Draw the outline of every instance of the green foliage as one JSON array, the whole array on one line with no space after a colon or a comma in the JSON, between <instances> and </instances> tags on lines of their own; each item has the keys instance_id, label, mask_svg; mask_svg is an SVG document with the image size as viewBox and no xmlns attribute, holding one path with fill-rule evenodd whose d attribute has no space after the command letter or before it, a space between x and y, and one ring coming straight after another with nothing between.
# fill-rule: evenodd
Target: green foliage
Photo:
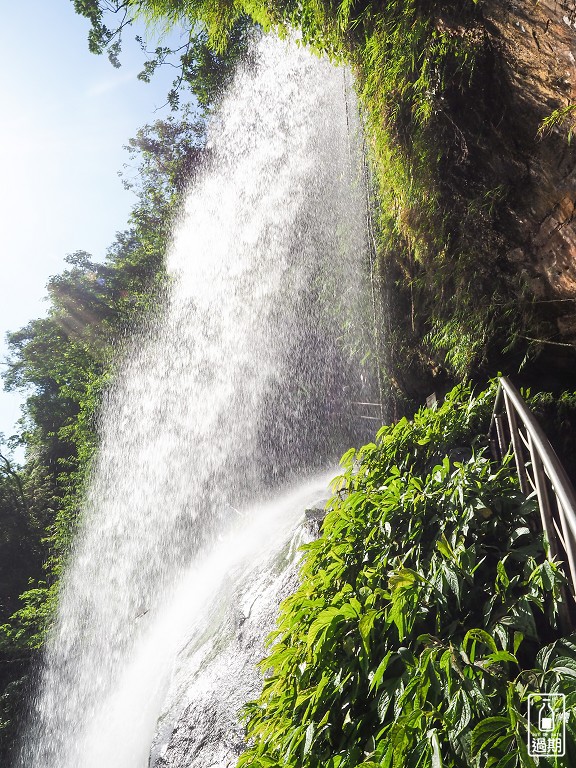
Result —
<instances>
[{"instance_id":1,"label":"green foliage","mask_svg":"<svg viewBox=\"0 0 576 768\"><path fill-rule=\"evenodd\" d=\"M431 331L427 334L426 339L433 348L445 351L445 362L460 376L465 375L472 369L473 363L483 351L485 342L482 325L478 326L472 322L469 329L464 329L462 323L453 318L443 323L436 320Z\"/></svg>"},{"instance_id":2,"label":"green foliage","mask_svg":"<svg viewBox=\"0 0 576 768\"><path fill-rule=\"evenodd\" d=\"M57 585L56 581L49 588L46 583L40 581L35 587L24 592L20 597L22 607L10 616L10 622L0 626L0 651L26 653L32 650L40 650L44 641L45 631L56 606L57 590Z\"/></svg>"},{"instance_id":3,"label":"green foliage","mask_svg":"<svg viewBox=\"0 0 576 768\"><path fill-rule=\"evenodd\" d=\"M225 89L229 84L238 62L246 53L252 35L255 29L255 24L247 15L241 15L229 31L224 45L217 50L211 46L207 30L199 28L191 39L185 53L181 56L182 80L194 95L202 109L206 112L212 111Z\"/></svg>"},{"instance_id":4,"label":"green foliage","mask_svg":"<svg viewBox=\"0 0 576 768\"><path fill-rule=\"evenodd\" d=\"M541 424L545 425L546 434L559 457L573 484L576 485L576 391L539 392L532 394L527 390L524 395L528 402L531 410Z\"/></svg>"},{"instance_id":5,"label":"green foliage","mask_svg":"<svg viewBox=\"0 0 576 768\"><path fill-rule=\"evenodd\" d=\"M240 758L238 767L362 767L471 766L533 766L526 749L526 699L532 691L563 691L575 700L576 645L570 639L558 640L558 610L564 578L558 563L545 561L541 541L530 533L535 504L522 498L508 469L494 467L480 446L464 447L487 425L494 390L473 398L466 387L455 389L438 411L420 410L413 419L380 430L376 442L343 456L344 474L336 480L321 538L306 546L299 590L282 604L278 627L271 637L270 655L260 664L265 676L262 696L245 707L249 748ZM576 745L571 731L570 750Z\"/></svg>"},{"instance_id":6,"label":"green foliage","mask_svg":"<svg viewBox=\"0 0 576 768\"><path fill-rule=\"evenodd\" d=\"M249 38L257 24L252 17L243 11L241 5L216 2L167 2L163 0L103 2L99 0L74 0L75 11L90 20L91 24L88 41L90 51L97 54L106 52L113 66L120 68L123 36L138 17L144 17L152 28L154 37L178 23L182 28L181 43L176 49L160 43L150 50L141 34L134 37L147 57L138 78L149 83L158 67L171 66L177 73L166 101L175 112L180 108L180 90L184 85L193 93L202 109L209 112L229 81L238 59L246 52Z\"/></svg>"},{"instance_id":7,"label":"green foliage","mask_svg":"<svg viewBox=\"0 0 576 768\"><path fill-rule=\"evenodd\" d=\"M31 653L27 644L14 636L15 624L11 618L19 608L18 596L28 588L30 580L42 578L42 546L40 540L44 534L44 510L42 504L37 503L39 493L42 489L32 468L27 471L19 467L12 459L10 453L10 444L3 446L4 440L0 434L0 673L0 758L2 762L15 733L16 724L21 716L22 698L25 689Z\"/></svg>"},{"instance_id":8,"label":"green foliage","mask_svg":"<svg viewBox=\"0 0 576 768\"><path fill-rule=\"evenodd\" d=\"M162 218L165 211L176 203L183 190L202 162L205 133L205 122L193 115L189 107L182 109L177 119L173 116L158 120L152 125L147 125L140 129L126 147L131 161L136 161L138 165L125 164L122 174L124 186L137 193L141 201L145 201L145 207L152 210ZM142 211L138 210L137 216L142 217Z\"/></svg>"},{"instance_id":9,"label":"green foliage","mask_svg":"<svg viewBox=\"0 0 576 768\"><path fill-rule=\"evenodd\" d=\"M4 670L0 672L0 754L5 764L4 756L10 754L10 748L16 737L18 730L18 725L25 716L25 704L29 683L29 677L27 671L29 660L16 657L7 660L3 659ZM6 675L6 668L10 669Z\"/></svg>"},{"instance_id":10,"label":"green foliage","mask_svg":"<svg viewBox=\"0 0 576 768\"><path fill-rule=\"evenodd\" d=\"M4 453L0 453L0 625L17 607L17 596L26 588L29 577L40 574L38 537L39 521L36 515L37 511L31 503L31 481Z\"/></svg>"},{"instance_id":11,"label":"green foliage","mask_svg":"<svg viewBox=\"0 0 576 768\"><path fill-rule=\"evenodd\" d=\"M191 92L205 114L212 110L230 81L239 60L246 54L250 40L258 26L250 17L240 14L217 46L211 39L204 25L196 25L189 31L187 41L176 50L166 46L158 46L152 51L148 50L145 42L141 36L135 37L146 55L151 57L145 63L143 69L137 77L144 82L150 82L156 70L160 67L167 65L174 67L178 73L167 96L167 102L174 111L180 109L180 91L185 87Z\"/></svg>"},{"instance_id":12,"label":"green foliage","mask_svg":"<svg viewBox=\"0 0 576 768\"><path fill-rule=\"evenodd\" d=\"M538 130L539 135L542 136L550 133L557 128L567 128L567 140L570 145L574 132L574 113L576 110L576 104L568 104L552 111L541 123Z\"/></svg>"},{"instance_id":13,"label":"green foliage","mask_svg":"<svg viewBox=\"0 0 576 768\"><path fill-rule=\"evenodd\" d=\"M54 544L57 559L66 552L90 459L96 445L95 414L113 371L119 340L138 327L155 307L165 284L163 262L172 220L177 211L186 180L202 162L203 124L189 116L178 121L168 117L142 129L129 144L130 157L138 163L125 172L125 184L138 194L131 216L130 229L118 233L103 263L80 251L66 257L70 269L48 281L50 304L47 315L8 335L10 356L4 377L6 388L28 391L22 440L27 444L30 462L37 462L51 478L58 509L48 540Z\"/></svg>"}]
</instances>

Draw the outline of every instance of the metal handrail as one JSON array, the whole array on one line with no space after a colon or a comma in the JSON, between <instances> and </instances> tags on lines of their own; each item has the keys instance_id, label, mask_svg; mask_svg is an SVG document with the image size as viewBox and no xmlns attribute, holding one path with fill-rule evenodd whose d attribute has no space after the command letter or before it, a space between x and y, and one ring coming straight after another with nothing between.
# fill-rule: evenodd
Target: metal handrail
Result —
<instances>
[{"instance_id":1,"label":"metal handrail","mask_svg":"<svg viewBox=\"0 0 576 768\"><path fill-rule=\"evenodd\" d=\"M379 424L383 424L384 422L382 414L383 412L383 406L381 402L375 403L371 402L351 401L350 404L352 408L351 412L355 417L363 420L374 421L378 422ZM359 406L364 409L369 408L378 409L378 415L374 415L374 411L368 411L364 413L354 413L353 406Z\"/></svg>"},{"instance_id":2,"label":"metal handrail","mask_svg":"<svg viewBox=\"0 0 576 768\"><path fill-rule=\"evenodd\" d=\"M565 470L545 434L517 390L506 377L501 376L489 433L493 454L501 462L508 453L512 453L515 460L521 490L528 496L535 492L538 500L541 521L546 540L547 556L567 560L570 573L569 583L571 595L575 601L576 589L576 494Z\"/></svg>"}]
</instances>

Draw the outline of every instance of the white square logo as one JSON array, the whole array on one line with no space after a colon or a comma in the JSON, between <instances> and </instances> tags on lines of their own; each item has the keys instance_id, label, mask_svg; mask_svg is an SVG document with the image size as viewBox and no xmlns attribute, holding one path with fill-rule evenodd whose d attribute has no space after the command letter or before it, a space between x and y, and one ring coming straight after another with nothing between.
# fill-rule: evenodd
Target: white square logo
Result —
<instances>
[{"instance_id":1,"label":"white square logo","mask_svg":"<svg viewBox=\"0 0 576 768\"><path fill-rule=\"evenodd\" d=\"M539 693L528 695L528 751L530 756L550 757L555 756L562 757L565 753L565 729L566 725L565 694Z\"/></svg>"}]
</instances>

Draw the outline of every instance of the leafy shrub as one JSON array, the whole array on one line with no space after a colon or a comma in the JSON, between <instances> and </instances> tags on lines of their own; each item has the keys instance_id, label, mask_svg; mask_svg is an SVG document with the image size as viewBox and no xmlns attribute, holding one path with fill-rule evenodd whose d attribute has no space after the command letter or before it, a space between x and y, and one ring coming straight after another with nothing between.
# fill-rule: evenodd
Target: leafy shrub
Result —
<instances>
[{"instance_id":1,"label":"leafy shrub","mask_svg":"<svg viewBox=\"0 0 576 768\"><path fill-rule=\"evenodd\" d=\"M473 398L467 387L458 387L437 411L421 409L410 423L405 419L379 431L376 442L343 456L344 474L337 478L321 538L306 546L300 589L283 603L277 629L271 636L271 654L260 663L266 675L261 697L244 708L249 746L237 766L319 768L450 766L507 767L536 765L528 755L526 736L526 699L531 691L562 691L575 704L576 643L559 639L558 612L564 578L558 563L545 560L540 538L530 533L535 511L533 501L524 499L507 467L495 467L474 435L486 430L494 390ZM576 744L570 724L571 752Z\"/></svg>"}]
</instances>

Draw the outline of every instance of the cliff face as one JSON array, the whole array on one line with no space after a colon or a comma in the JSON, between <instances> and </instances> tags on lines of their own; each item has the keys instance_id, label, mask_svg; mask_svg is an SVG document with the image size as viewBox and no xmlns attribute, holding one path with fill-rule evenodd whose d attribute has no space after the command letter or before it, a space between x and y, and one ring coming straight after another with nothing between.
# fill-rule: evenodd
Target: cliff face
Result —
<instances>
[{"instance_id":1,"label":"cliff face","mask_svg":"<svg viewBox=\"0 0 576 768\"><path fill-rule=\"evenodd\" d=\"M484 27L493 56L491 71L485 70L486 86L483 106L490 124L480 141L480 172L493 184L502 185L506 191L505 203L500 212L498 226L505 233L507 245L505 255L509 269L520 273L534 301L542 304L542 314L555 324L556 342L576 343L576 152L568 134L575 123L572 112L547 130L540 129L543 123L554 111L576 104L576 3L572 0L507 0L490 0L484 7Z\"/></svg>"},{"instance_id":2,"label":"cliff face","mask_svg":"<svg viewBox=\"0 0 576 768\"><path fill-rule=\"evenodd\" d=\"M401 329L401 354L392 355L392 383L410 402L421 402L432 389L441 390L451 378L469 374L483 380L500 370L545 388L571 388L576 357L576 140L571 141L572 129L576 130L576 0L481 0L475 5L467 0L457 3L418 2L418 12L432 22L432 37L474 51L471 75L463 75L462 58L455 58L443 70L431 120L420 136L413 120L406 133L395 131L402 156L409 156L418 183L431 189L431 206L425 196L397 195L400 209L395 229L404 237L387 255L397 290L391 326ZM437 168L427 176L422 146L439 159Z\"/></svg>"},{"instance_id":3,"label":"cliff face","mask_svg":"<svg viewBox=\"0 0 576 768\"><path fill-rule=\"evenodd\" d=\"M572 129L576 129L576 0L452 0L417 0L379 7L367 37L356 72L367 115L367 139L379 196L380 252L385 300L390 306L387 334L386 387L392 392L396 414L408 412L432 391L441 392L468 375L482 382L500 371L518 377L518 382L555 390L571 388L576 354L576 146L571 141Z\"/></svg>"}]
</instances>

